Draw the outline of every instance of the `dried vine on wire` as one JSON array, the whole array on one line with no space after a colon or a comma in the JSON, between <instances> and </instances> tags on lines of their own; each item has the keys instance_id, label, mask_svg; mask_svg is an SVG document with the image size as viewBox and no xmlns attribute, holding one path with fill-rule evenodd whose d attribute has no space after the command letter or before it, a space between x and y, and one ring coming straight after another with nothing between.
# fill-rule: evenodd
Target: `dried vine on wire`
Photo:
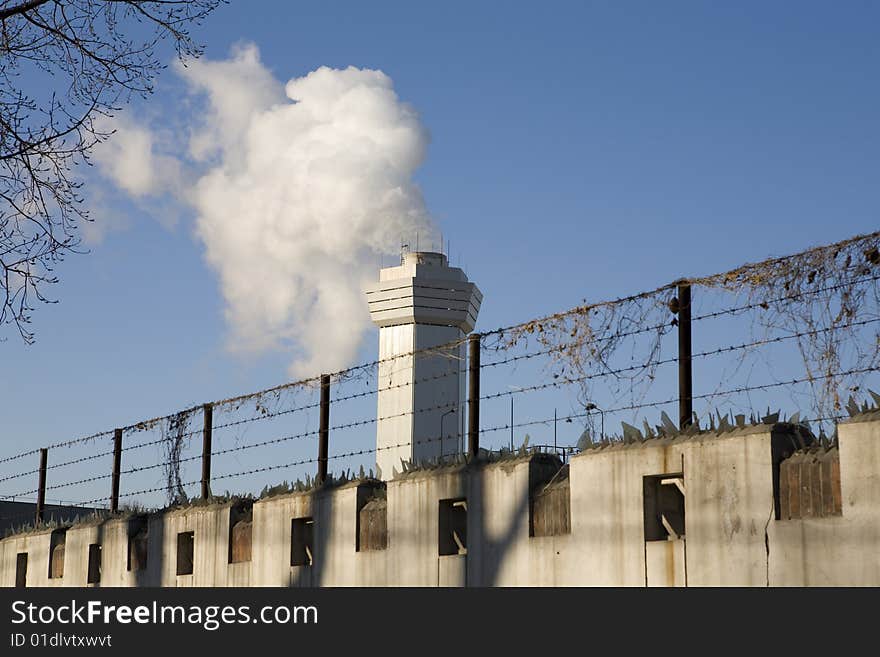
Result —
<instances>
[{"instance_id":1,"label":"dried vine on wire","mask_svg":"<svg viewBox=\"0 0 880 657\"><path fill-rule=\"evenodd\" d=\"M536 348L548 356L551 375L562 383L579 384L578 403L590 409L596 384L618 399L625 393L632 400L643 399L655 377L662 339L677 323L678 303L674 290L677 284L691 284L701 295L712 289L731 294L736 304L714 316L750 313L753 347L737 349L738 369L773 335L794 338L802 358L814 408L822 417L839 414L845 394L861 391L866 377L880 365L880 334L865 328L868 320L877 318L880 305L877 282L880 277L880 231L790 256L765 260L712 276L686 279L623 299L587 304L558 314L485 334L484 348L501 352L516 348Z\"/></svg>"},{"instance_id":2,"label":"dried vine on wire","mask_svg":"<svg viewBox=\"0 0 880 657\"><path fill-rule=\"evenodd\" d=\"M585 408L594 401L593 386L599 383L617 397L625 394L632 400L643 398L655 376L662 339L676 323L669 309L669 286L650 292L623 299L584 305L565 312L487 334L483 347L490 350L505 351L515 348L529 349L533 346L548 357L548 372L562 383L578 384L578 402Z\"/></svg>"},{"instance_id":3,"label":"dried vine on wire","mask_svg":"<svg viewBox=\"0 0 880 657\"><path fill-rule=\"evenodd\" d=\"M812 402L820 416L836 415L842 410L846 394L862 391L865 379L880 363L880 334L865 328L864 320L877 319L880 306L877 282L880 277L880 233L872 233L786 257L745 265L727 273L691 280L694 285L725 290L743 302L741 312L752 311L753 334L794 335L811 390ZM843 374L855 370L858 374Z\"/></svg>"},{"instance_id":4,"label":"dried vine on wire","mask_svg":"<svg viewBox=\"0 0 880 657\"><path fill-rule=\"evenodd\" d=\"M180 471L181 457L185 439L189 435L188 428L193 411L182 411L167 418L167 422L162 427L162 441L164 472L166 483L166 492L169 505L175 505L184 504L189 500L183 484Z\"/></svg>"}]
</instances>

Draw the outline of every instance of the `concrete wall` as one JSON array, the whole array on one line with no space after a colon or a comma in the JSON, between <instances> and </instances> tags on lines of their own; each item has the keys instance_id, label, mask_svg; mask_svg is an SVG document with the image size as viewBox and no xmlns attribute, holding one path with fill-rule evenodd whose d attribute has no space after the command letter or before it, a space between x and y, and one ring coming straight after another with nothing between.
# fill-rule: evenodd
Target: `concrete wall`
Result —
<instances>
[{"instance_id":1,"label":"concrete wall","mask_svg":"<svg viewBox=\"0 0 880 657\"><path fill-rule=\"evenodd\" d=\"M518 458L485 464L409 472L387 483L387 549L357 552L358 490L363 481L306 493L292 493L257 501L253 507L252 561L228 564L230 504L197 506L149 516L149 559L145 571L127 571L128 519L116 518L92 525L76 525L67 530L64 574L61 579L48 579L51 530L15 535L0 541L0 586L14 586L17 553L28 552L28 586L85 586L89 543L101 543L103 568L100 586L385 586L505 586L558 585L693 586L880 585L880 418L870 414L839 426L842 516L777 521L774 511L773 446L795 441L790 425L756 426L717 435L711 433L589 450L570 459L570 534L535 537L529 535L530 491L547 483L559 465L546 457ZM645 477L676 475L684 492L684 536L646 541ZM441 500L466 500L466 553L439 555ZM291 566L291 521L298 518L313 519L312 566ZM194 574L176 575L177 534L194 532ZM674 485L675 477L666 477L663 485Z\"/></svg>"},{"instance_id":2,"label":"concrete wall","mask_svg":"<svg viewBox=\"0 0 880 657\"><path fill-rule=\"evenodd\" d=\"M769 567L771 583L777 585L806 586L877 586L880 581L880 415L871 412L841 426L839 448L842 502L842 516L775 521L769 525L770 551Z\"/></svg>"}]
</instances>

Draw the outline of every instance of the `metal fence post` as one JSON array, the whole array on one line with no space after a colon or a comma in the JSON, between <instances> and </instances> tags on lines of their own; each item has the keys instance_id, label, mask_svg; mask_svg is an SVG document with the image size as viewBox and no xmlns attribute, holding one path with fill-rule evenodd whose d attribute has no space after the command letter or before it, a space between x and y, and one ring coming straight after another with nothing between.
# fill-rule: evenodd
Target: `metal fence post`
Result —
<instances>
[{"instance_id":1,"label":"metal fence post","mask_svg":"<svg viewBox=\"0 0 880 657\"><path fill-rule=\"evenodd\" d=\"M316 482L319 486L327 480L327 464L328 458L327 453L330 443L330 374L321 374L321 414L320 425L318 428L318 476Z\"/></svg>"},{"instance_id":2,"label":"metal fence post","mask_svg":"<svg viewBox=\"0 0 880 657\"><path fill-rule=\"evenodd\" d=\"M468 370L469 374L468 395L468 450L470 458L475 458L479 450L479 432L480 376L480 357L481 333L472 333L468 339Z\"/></svg>"},{"instance_id":3,"label":"metal fence post","mask_svg":"<svg viewBox=\"0 0 880 657\"><path fill-rule=\"evenodd\" d=\"M679 428L683 429L692 424L693 414L692 365L691 306L691 287L689 283L683 282L677 284L678 302L678 328L679 392Z\"/></svg>"},{"instance_id":4,"label":"metal fence post","mask_svg":"<svg viewBox=\"0 0 880 657\"><path fill-rule=\"evenodd\" d=\"M329 420L330 402L330 375L323 374L320 380L320 419L318 453L318 465L317 482L320 486L325 483L328 473Z\"/></svg>"},{"instance_id":5,"label":"metal fence post","mask_svg":"<svg viewBox=\"0 0 880 657\"><path fill-rule=\"evenodd\" d=\"M123 430L117 427L114 432L113 463L111 489L110 512L115 514L118 510L119 498L120 474L122 445Z\"/></svg>"},{"instance_id":6,"label":"metal fence post","mask_svg":"<svg viewBox=\"0 0 880 657\"><path fill-rule=\"evenodd\" d=\"M203 406L204 423L203 436L202 470L201 487L201 495L202 499L208 499L210 495L211 457L212 445L213 405L209 403Z\"/></svg>"},{"instance_id":7,"label":"metal fence post","mask_svg":"<svg viewBox=\"0 0 880 657\"><path fill-rule=\"evenodd\" d=\"M37 524L43 523L44 515L46 484L47 464L47 458L48 448L40 448L40 455L39 476L38 485L38 494L37 498L35 519Z\"/></svg>"}]
</instances>

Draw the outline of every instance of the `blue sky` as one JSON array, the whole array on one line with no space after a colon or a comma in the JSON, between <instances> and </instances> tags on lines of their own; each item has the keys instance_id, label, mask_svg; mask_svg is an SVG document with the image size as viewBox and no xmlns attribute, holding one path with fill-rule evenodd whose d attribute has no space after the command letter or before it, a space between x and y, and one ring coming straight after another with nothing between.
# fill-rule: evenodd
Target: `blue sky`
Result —
<instances>
[{"instance_id":1,"label":"blue sky","mask_svg":"<svg viewBox=\"0 0 880 657\"><path fill-rule=\"evenodd\" d=\"M876 36L880 7L873 3L488 3L234 2L219 9L195 34L206 46L206 58L225 59L236 42L253 42L264 63L281 82L324 66L380 69L392 79L399 98L414 107L431 136L426 158L415 176L429 211L451 244L453 264L461 264L486 295L478 330L513 323L589 301L621 296L687 275L706 274L876 229L880 190L877 179L880 150L878 71L880 44ZM57 271L63 282L50 291L60 302L34 312L37 344L27 347L10 331L1 345L3 426L0 453L6 454L159 415L196 403L287 381L290 354L273 352L250 358L228 353L223 299L186 210L174 224L133 203L114 206L125 226L109 233L85 256L69 257ZM176 120L186 109L173 71L167 71L152 97L131 109ZM375 357L375 333L364 339L359 360Z\"/></svg>"}]
</instances>

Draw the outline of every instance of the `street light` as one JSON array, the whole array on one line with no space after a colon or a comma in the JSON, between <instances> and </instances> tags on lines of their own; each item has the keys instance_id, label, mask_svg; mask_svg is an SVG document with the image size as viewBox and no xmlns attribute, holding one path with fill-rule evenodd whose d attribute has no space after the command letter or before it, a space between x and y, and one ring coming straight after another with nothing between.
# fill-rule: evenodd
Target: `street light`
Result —
<instances>
[{"instance_id":1,"label":"street light","mask_svg":"<svg viewBox=\"0 0 880 657\"><path fill-rule=\"evenodd\" d=\"M601 419L601 438L604 442L604 410L600 408L594 403L591 402L586 405L584 409L588 411L595 410L599 411Z\"/></svg>"},{"instance_id":2,"label":"street light","mask_svg":"<svg viewBox=\"0 0 880 657\"><path fill-rule=\"evenodd\" d=\"M510 445L511 453L514 449L514 400L513 393L516 391L523 391L524 388L512 385L506 386L511 390L510 394Z\"/></svg>"},{"instance_id":3,"label":"street light","mask_svg":"<svg viewBox=\"0 0 880 657\"><path fill-rule=\"evenodd\" d=\"M451 409L445 412L441 415L440 422L440 434L441 450L440 457L442 461L444 454L444 441L443 426L443 422L446 416L451 414L456 411L456 407L454 405Z\"/></svg>"},{"instance_id":4,"label":"street light","mask_svg":"<svg viewBox=\"0 0 880 657\"><path fill-rule=\"evenodd\" d=\"M553 430L554 452L558 454L557 441L557 410L558 409L554 408L554 421Z\"/></svg>"}]
</instances>

